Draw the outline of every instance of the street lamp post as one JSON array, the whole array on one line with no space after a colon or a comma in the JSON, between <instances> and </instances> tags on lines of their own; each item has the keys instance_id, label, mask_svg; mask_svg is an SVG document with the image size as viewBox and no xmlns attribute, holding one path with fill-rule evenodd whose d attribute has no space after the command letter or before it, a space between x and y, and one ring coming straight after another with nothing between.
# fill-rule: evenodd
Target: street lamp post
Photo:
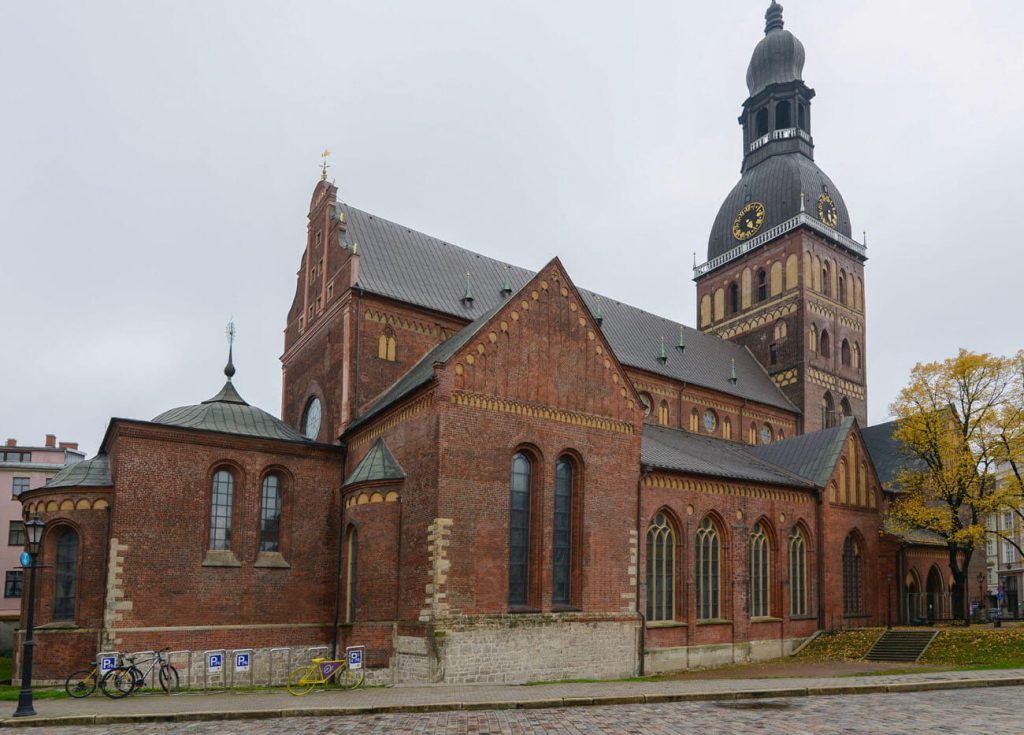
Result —
<instances>
[{"instance_id":1,"label":"street lamp post","mask_svg":"<svg viewBox=\"0 0 1024 735\"><path fill-rule=\"evenodd\" d=\"M891 595L893 583L893 575L888 573L887 578L887 629L892 630L892 618Z\"/></svg>"},{"instance_id":2,"label":"street lamp post","mask_svg":"<svg viewBox=\"0 0 1024 735\"><path fill-rule=\"evenodd\" d=\"M26 635L23 647L22 666L22 687L19 694L18 706L14 713L14 717L32 716L36 715L33 705L33 696L31 683L32 677L32 657L34 644L33 635L35 599L35 577L36 561L45 524L37 515L25 522L25 527L29 558L29 589L26 620Z\"/></svg>"}]
</instances>

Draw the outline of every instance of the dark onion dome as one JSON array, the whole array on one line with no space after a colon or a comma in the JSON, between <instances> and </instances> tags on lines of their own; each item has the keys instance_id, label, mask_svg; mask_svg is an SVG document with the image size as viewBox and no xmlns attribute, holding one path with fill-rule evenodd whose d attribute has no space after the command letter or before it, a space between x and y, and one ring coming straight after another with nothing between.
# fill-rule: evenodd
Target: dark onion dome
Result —
<instances>
[{"instance_id":1,"label":"dark onion dome","mask_svg":"<svg viewBox=\"0 0 1024 735\"><path fill-rule=\"evenodd\" d=\"M250 405L240 396L229 379L218 394L200 404L172 409L152 418L152 423L267 439L314 443L294 429L265 411Z\"/></svg>"},{"instance_id":2,"label":"dark onion dome","mask_svg":"<svg viewBox=\"0 0 1024 735\"><path fill-rule=\"evenodd\" d=\"M804 193L804 209L809 216L817 219L819 198L826 194L836 206L838 221L835 229L847 237L851 237L851 224L848 209L842 196L829 177L810 159L799 152L780 155L774 155L745 172L724 201L715 219L709 240L707 258L710 260L743 244L733 236L733 222L747 202L756 201L764 205L765 219L757 234L763 233L799 214L801 207L801 193Z\"/></svg>"},{"instance_id":3,"label":"dark onion dome","mask_svg":"<svg viewBox=\"0 0 1024 735\"><path fill-rule=\"evenodd\" d=\"M112 482L107 455L99 454L92 459L66 466L45 483L45 489L80 487L112 487Z\"/></svg>"},{"instance_id":4,"label":"dark onion dome","mask_svg":"<svg viewBox=\"0 0 1024 735\"><path fill-rule=\"evenodd\" d=\"M746 76L746 82L751 98L772 84L784 83L801 80L803 67L805 60L805 51L801 42L790 32L783 29L782 6L773 1L765 15L766 20L765 37L757 44L751 57Z\"/></svg>"}]
</instances>

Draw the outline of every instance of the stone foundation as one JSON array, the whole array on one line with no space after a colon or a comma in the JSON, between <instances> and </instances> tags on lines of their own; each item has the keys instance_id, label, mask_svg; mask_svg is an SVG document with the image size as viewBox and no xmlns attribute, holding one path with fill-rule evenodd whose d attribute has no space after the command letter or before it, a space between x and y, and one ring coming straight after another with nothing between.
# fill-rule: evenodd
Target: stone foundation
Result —
<instances>
[{"instance_id":1,"label":"stone foundation","mask_svg":"<svg viewBox=\"0 0 1024 735\"><path fill-rule=\"evenodd\" d=\"M645 653L645 674L655 674L689 669L713 667L737 663L748 663L783 658L792 654L795 649L805 641L805 637L796 638L774 639L748 642L647 649Z\"/></svg>"}]
</instances>

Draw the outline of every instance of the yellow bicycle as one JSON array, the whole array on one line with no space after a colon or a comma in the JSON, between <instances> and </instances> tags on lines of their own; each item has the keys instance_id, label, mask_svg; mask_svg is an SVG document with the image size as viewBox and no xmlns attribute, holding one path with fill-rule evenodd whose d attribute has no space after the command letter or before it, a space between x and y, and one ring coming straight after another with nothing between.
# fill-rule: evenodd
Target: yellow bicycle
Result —
<instances>
[{"instance_id":1,"label":"yellow bicycle","mask_svg":"<svg viewBox=\"0 0 1024 735\"><path fill-rule=\"evenodd\" d=\"M362 685L365 677L365 670L361 668L356 670L350 669L346 660L328 660L324 658L313 658L310 664L295 668L289 675L286 685L290 694L297 696L305 695L314 689L315 685L322 684L326 688L331 682L345 689L353 689Z\"/></svg>"}]
</instances>

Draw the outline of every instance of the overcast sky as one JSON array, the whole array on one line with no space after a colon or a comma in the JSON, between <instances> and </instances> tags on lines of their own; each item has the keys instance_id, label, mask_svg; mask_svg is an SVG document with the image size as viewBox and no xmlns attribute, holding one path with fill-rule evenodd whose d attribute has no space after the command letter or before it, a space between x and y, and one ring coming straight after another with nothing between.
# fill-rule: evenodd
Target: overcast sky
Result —
<instances>
[{"instance_id":1,"label":"overcast sky","mask_svg":"<svg viewBox=\"0 0 1024 735\"><path fill-rule=\"evenodd\" d=\"M209 398L223 384L224 325L233 314L238 327L236 386L248 401L279 415L283 331L304 241L309 196L318 178L319 152L327 146L340 197L352 205L479 252L534 269L558 254L578 285L694 325L693 251L704 261L709 230L720 203L738 178L746 65L763 29L766 0L691 2L235 2L0 2L0 299L6 347L0 365L0 434L34 444L51 432L94 453L110 416L149 419L163 410ZM869 421L880 422L915 362L951 356L960 347L1009 354L1024 345L1020 294L1024 264L1020 177L1024 111L1024 4L1016 1L786 0L785 21L808 51L803 79L818 92L813 104L816 159L844 194L856 234L868 230L867 274Z\"/></svg>"}]
</instances>

